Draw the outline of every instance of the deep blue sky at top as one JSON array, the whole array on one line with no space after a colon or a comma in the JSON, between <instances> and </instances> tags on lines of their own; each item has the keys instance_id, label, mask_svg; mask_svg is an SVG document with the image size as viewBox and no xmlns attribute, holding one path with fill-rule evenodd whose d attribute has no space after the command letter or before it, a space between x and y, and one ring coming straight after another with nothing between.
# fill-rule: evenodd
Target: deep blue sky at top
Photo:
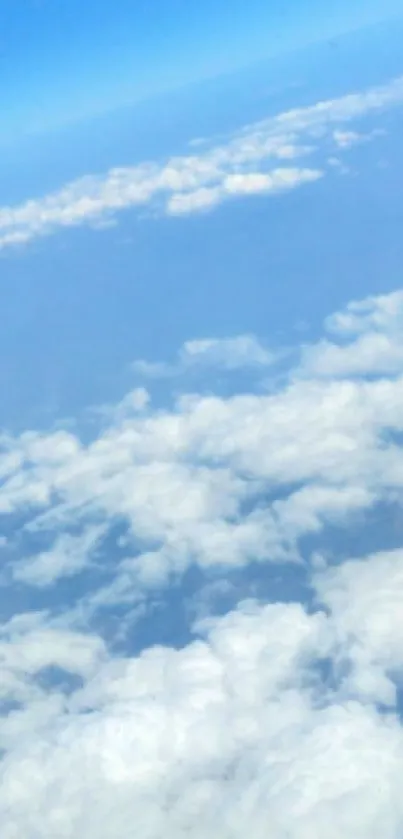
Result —
<instances>
[{"instance_id":1,"label":"deep blue sky at top","mask_svg":"<svg viewBox=\"0 0 403 839\"><path fill-rule=\"evenodd\" d=\"M0 0L0 93L2 105L0 128L3 137L11 137L21 131L44 130L158 93L167 89L235 69L259 59L383 19L402 11L403 0L341 0L324 3L319 0L201 0L61 0Z\"/></svg>"}]
</instances>

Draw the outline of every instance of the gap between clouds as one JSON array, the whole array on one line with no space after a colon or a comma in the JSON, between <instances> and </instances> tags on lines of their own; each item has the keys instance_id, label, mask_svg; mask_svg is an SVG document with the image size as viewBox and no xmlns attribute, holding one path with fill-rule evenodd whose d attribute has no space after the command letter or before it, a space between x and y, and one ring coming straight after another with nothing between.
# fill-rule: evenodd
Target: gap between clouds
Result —
<instances>
[{"instance_id":1,"label":"gap between clouds","mask_svg":"<svg viewBox=\"0 0 403 839\"><path fill-rule=\"evenodd\" d=\"M363 134L347 127L356 121L389 107L401 105L403 98L403 78L398 78L385 85L301 108L288 111L246 127L221 145L210 148L200 154L172 158L165 163L147 162L130 167L113 168L103 175L90 175L69 183L57 192L14 206L0 206L0 248L21 244L61 228L84 225L105 226L120 211L130 208L150 206L158 212L180 215L211 208L226 199L247 195L274 194L317 180L325 175L325 169L314 166L289 166L290 162L305 158L317 151L326 150L331 162L335 150L343 151L380 133L373 130Z\"/></svg>"}]
</instances>

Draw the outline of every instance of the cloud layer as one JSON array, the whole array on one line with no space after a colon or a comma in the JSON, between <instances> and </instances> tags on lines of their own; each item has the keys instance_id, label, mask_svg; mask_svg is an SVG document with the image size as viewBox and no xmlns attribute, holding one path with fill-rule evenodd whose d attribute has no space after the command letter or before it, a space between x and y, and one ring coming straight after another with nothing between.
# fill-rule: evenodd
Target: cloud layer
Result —
<instances>
[{"instance_id":1,"label":"cloud layer","mask_svg":"<svg viewBox=\"0 0 403 839\"><path fill-rule=\"evenodd\" d=\"M399 545L351 556L349 544L354 527L366 532L375 510L396 511L399 543L403 481L403 291L353 302L327 320L321 341L296 348L287 373L230 396L183 392L171 408L154 409L152 395L139 387L103 415L103 425L89 442L69 431L32 432L1 438L2 616L0 627L0 816L3 839L77 839L107 839L134 834L144 837L254 837L328 839L399 839L403 832L401 690L403 671L403 551ZM290 567L305 571L310 600L258 596L241 601L222 617L212 613L188 629L193 638L175 648L163 644L134 653L127 641L116 647L116 634L107 628L110 616L136 634L138 615L148 611L155 597L168 598L176 581L197 567L203 580L226 581L234 569L267 568ZM237 338L188 342L179 353L176 386L193 362L229 374L240 367L269 376L275 363L268 348L250 335ZM325 552L320 539L332 529L345 534L344 549ZM24 592L42 604L28 611L17 607ZM377 537L385 542L391 517Z\"/></svg>"},{"instance_id":2,"label":"cloud layer","mask_svg":"<svg viewBox=\"0 0 403 839\"><path fill-rule=\"evenodd\" d=\"M125 520L131 532L133 558L127 558L123 576L131 587L140 579L157 584L195 562L204 568L244 565L252 559L276 561L299 558L299 540L306 535L320 532L327 523L341 523L399 495L403 478L403 459L398 437L403 430L402 351L403 294L399 292L353 304L326 322L328 337L299 349L299 358L282 377L283 384L224 397L207 393L179 395L172 410L154 410L147 390L136 388L115 407L103 413L107 425L86 445L73 432L26 433L17 438L3 436L2 481L0 488L0 510L7 515L25 514L30 529L51 534L54 527L74 530L74 561L80 569L82 546L96 544L98 530L106 520ZM272 354L255 338L243 336L231 339L186 342L180 353L178 367L150 366L154 376L174 371L178 378L196 363L206 370L230 371L246 365L277 377ZM33 582L38 570L38 586L51 581L44 569L48 559L42 554L12 572ZM54 575L69 573L70 536L55 552ZM139 371L149 373L146 362L142 362Z\"/></svg>"},{"instance_id":3,"label":"cloud layer","mask_svg":"<svg viewBox=\"0 0 403 839\"><path fill-rule=\"evenodd\" d=\"M325 152L331 162L333 154L377 135L377 130L358 132L352 126L364 118L401 104L403 99L403 78L396 78L386 85L286 112L246 127L220 145L210 147L201 153L182 157L174 157L164 162L145 162L136 166L113 168L104 174L87 176L67 184L57 192L14 206L0 206L0 248L21 244L61 228L83 225L105 225L119 212L126 209L150 207L157 212L179 215L210 209L225 200L239 196L279 193L315 181L324 176L328 163L307 165L307 160L317 152Z\"/></svg>"}]
</instances>

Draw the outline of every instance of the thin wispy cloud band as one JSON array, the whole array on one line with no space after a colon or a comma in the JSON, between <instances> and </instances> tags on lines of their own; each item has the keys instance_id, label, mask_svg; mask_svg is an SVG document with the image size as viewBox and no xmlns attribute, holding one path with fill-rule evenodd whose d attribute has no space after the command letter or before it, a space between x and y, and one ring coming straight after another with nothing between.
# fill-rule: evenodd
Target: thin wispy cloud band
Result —
<instances>
[{"instance_id":1,"label":"thin wispy cloud band","mask_svg":"<svg viewBox=\"0 0 403 839\"><path fill-rule=\"evenodd\" d=\"M99 223L114 217L124 209L150 207L160 214L183 215L208 209L226 200L240 196L278 193L317 180L326 174L326 166L307 165L307 159L319 149L331 155L344 150L376 133L362 134L349 127L356 121L403 102L403 78L398 77L386 85L285 112L247 127L220 145L211 147L199 154L172 158L164 163L148 162L130 167L113 168L103 175L90 175L69 183L57 192L14 206L0 206L0 248L24 243L61 228Z\"/></svg>"}]
</instances>

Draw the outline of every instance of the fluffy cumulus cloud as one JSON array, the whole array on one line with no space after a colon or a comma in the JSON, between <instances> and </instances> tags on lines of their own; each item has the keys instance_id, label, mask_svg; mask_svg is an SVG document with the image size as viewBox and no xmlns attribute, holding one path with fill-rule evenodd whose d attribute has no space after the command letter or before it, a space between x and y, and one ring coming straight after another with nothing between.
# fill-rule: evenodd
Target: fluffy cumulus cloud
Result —
<instances>
[{"instance_id":1,"label":"fluffy cumulus cloud","mask_svg":"<svg viewBox=\"0 0 403 839\"><path fill-rule=\"evenodd\" d=\"M380 130L357 130L357 123L388 108L401 106L403 99L403 78L397 78L384 85L301 108L290 110L248 126L229 137L219 145L205 144L200 152L164 161L149 161L134 166L116 167L103 174L87 176L64 185L59 191L12 206L0 206L0 248L18 245L61 228L90 224L97 227L111 224L117 213L125 209L151 207L158 212L176 216L208 210L225 200L247 195L274 194L314 182L324 176L334 157L334 152L344 152L357 143L376 136ZM325 150L329 162L318 166L312 162L314 155Z\"/></svg>"},{"instance_id":2,"label":"fluffy cumulus cloud","mask_svg":"<svg viewBox=\"0 0 403 839\"><path fill-rule=\"evenodd\" d=\"M350 580L321 580L320 584L330 602L336 587L343 588L344 601L329 618L322 612L309 616L299 604L260 607L246 603L220 621L211 621L203 636L179 652L160 647L147 650L139 658L104 660L101 652L75 640L78 652L85 647L84 663L75 660L70 666L84 674L85 684L68 697L38 689L29 696L29 708L11 713L3 737L7 752L3 759L0 804L3 834L7 839L22 836L53 837L112 837L121 835L205 837L214 833L227 837L263 836L330 837L399 837L403 821L400 781L403 764L403 736L390 696L388 713L380 714L373 699L374 692L336 678L331 688L325 688L316 668L325 656L340 656L338 633L350 615L364 610L368 595L374 609L383 610L383 593L366 584L363 595L354 583L354 569ZM378 649L374 682L381 682L389 650L383 651L381 628L372 631L369 641L354 621L353 629L369 660L372 652L371 640ZM43 635L44 658L52 659L52 640ZM21 637L31 663L31 634ZM11 665L16 671L17 643L13 641ZM70 659L64 660L63 638L58 659L68 668ZM371 660L361 678L371 679ZM347 664L350 651L347 639L343 651ZM71 638L66 640L69 654L74 648ZM386 692L378 685L375 696Z\"/></svg>"},{"instance_id":3,"label":"fluffy cumulus cloud","mask_svg":"<svg viewBox=\"0 0 403 839\"><path fill-rule=\"evenodd\" d=\"M2 584L0 639L0 819L3 839L106 839L129 836L203 839L207 836L294 839L400 839L403 832L402 774L403 770L402 692L403 668L403 551L400 544L380 546L394 517L401 519L403 478L403 414L402 291L354 302L326 320L322 341L295 349L288 371L266 383L276 359L254 336L188 341L178 355L175 388L193 363L228 375L235 369L262 373L262 381L231 395L183 392L171 408L153 408L153 393L137 387L118 405L102 411L99 429L90 441L63 430L1 436L0 485ZM188 639L174 645L142 643L139 616L147 614L156 598L167 599L192 568L211 589L228 589L233 572L249 574L258 566L270 581L270 567L305 574L305 596L271 594L270 585L236 599L222 614L211 609L188 627ZM377 545L352 555L350 534L369 529L373 513L383 508L386 524L378 524ZM111 629L111 618L132 630L138 650ZM320 539L336 531L345 535L327 551Z\"/></svg>"},{"instance_id":4,"label":"fluffy cumulus cloud","mask_svg":"<svg viewBox=\"0 0 403 839\"><path fill-rule=\"evenodd\" d=\"M326 339L314 346L306 349L304 353L304 372L310 375L334 377L368 374L397 374L401 371L403 359L403 294L399 291L382 297L370 298L363 301L351 303L344 312L329 318L326 325L332 336L332 340Z\"/></svg>"}]
</instances>

